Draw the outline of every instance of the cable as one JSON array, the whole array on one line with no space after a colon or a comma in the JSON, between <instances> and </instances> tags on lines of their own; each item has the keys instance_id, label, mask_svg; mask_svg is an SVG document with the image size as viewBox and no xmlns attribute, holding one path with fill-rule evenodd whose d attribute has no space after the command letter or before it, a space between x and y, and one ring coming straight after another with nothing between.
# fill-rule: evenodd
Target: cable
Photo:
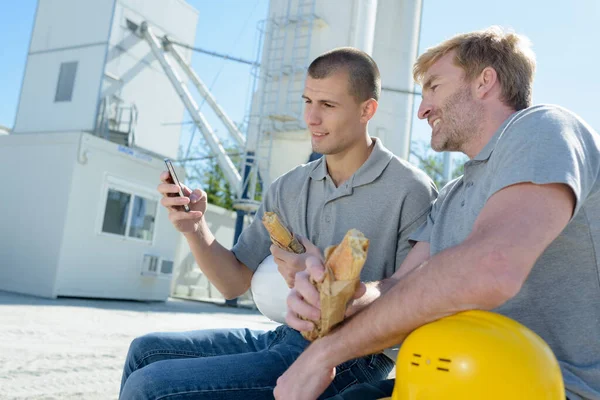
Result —
<instances>
[{"instance_id":1,"label":"cable","mask_svg":"<svg viewBox=\"0 0 600 400\"><path fill-rule=\"evenodd\" d=\"M216 157L218 157L214 155L205 155L207 156L198 157L194 157L185 159L175 160L172 162L176 163L180 163L182 164L186 162L193 161L200 161L208 159L212 159ZM229 156L241 156L245 154L243 153L238 152L234 153L225 153Z\"/></svg>"},{"instance_id":2,"label":"cable","mask_svg":"<svg viewBox=\"0 0 600 400\"><path fill-rule=\"evenodd\" d=\"M190 45L174 41L169 38L169 43L189 49L198 52L220 58L224 59L238 62L254 66L260 66L260 63L255 62L232 56L225 54L218 53L213 51L203 49L191 46Z\"/></svg>"},{"instance_id":3,"label":"cable","mask_svg":"<svg viewBox=\"0 0 600 400\"><path fill-rule=\"evenodd\" d=\"M382 86L381 89L383 91L387 91L391 92L407 94L416 95L422 95L422 93L414 91L404 89L400 89Z\"/></svg>"}]
</instances>

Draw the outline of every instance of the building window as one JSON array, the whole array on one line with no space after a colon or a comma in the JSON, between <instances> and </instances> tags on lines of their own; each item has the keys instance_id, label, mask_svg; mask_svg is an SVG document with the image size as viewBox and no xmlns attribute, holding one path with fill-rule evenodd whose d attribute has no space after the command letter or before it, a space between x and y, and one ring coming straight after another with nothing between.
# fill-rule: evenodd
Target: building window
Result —
<instances>
[{"instance_id":1,"label":"building window","mask_svg":"<svg viewBox=\"0 0 600 400\"><path fill-rule=\"evenodd\" d=\"M55 102L68 102L72 100L73 91L78 62L65 62L61 63L58 80L55 97Z\"/></svg>"},{"instance_id":2,"label":"building window","mask_svg":"<svg viewBox=\"0 0 600 400\"><path fill-rule=\"evenodd\" d=\"M157 210L158 202L133 193L129 193L115 188L109 188L108 190L102 227L102 232L105 233L148 241L153 241L154 227Z\"/></svg>"}]
</instances>

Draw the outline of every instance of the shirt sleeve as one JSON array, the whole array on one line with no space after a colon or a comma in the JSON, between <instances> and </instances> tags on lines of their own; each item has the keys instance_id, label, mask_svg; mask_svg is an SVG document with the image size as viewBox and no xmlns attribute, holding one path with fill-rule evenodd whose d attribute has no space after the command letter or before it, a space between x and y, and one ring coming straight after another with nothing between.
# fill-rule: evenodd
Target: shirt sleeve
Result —
<instances>
[{"instance_id":1,"label":"shirt sleeve","mask_svg":"<svg viewBox=\"0 0 600 400\"><path fill-rule=\"evenodd\" d=\"M560 183L570 187L576 198L575 215L581 207L581 203L589 194L597 178L600 159L598 152L598 144L590 131L578 117L566 110L556 107L534 107L530 112L525 113L508 126L499 141L489 161L493 172L488 197L504 188L515 184L529 182L536 184Z\"/></svg>"},{"instance_id":2,"label":"shirt sleeve","mask_svg":"<svg viewBox=\"0 0 600 400\"><path fill-rule=\"evenodd\" d=\"M456 181L456 180L449 183L441 189L440 193L433 201L429 211L421 221L421 224L413 231L408 235L408 240L411 246L414 246L418 242L430 242L431 234L439 212L440 207L448 190Z\"/></svg>"},{"instance_id":3,"label":"shirt sleeve","mask_svg":"<svg viewBox=\"0 0 600 400\"><path fill-rule=\"evenodd\" d=\"M396 270L402 263L408 254L413 245L410 238L426 221L437 195L437 191L434 183L428 177L422 180L415 181L414 187L410 188L402 209L400 225L398 235L395 266Z\"/></svg>"},{"instance_id":4,"label":"shirt sleeve","mask_svg":"<svg viewBox=\"0 0 600 400\"><path fill-rule=\"evenodd\" d=\"M255 272L259 265L270 253L270 249L271 241L268 233L261 221L265 211L272 211L279 213L277 206L277 189L280 181L276 180L270 186L250 225L243 230L237 241L231 250L238 260Z\"/></svg>"}]
</instances>

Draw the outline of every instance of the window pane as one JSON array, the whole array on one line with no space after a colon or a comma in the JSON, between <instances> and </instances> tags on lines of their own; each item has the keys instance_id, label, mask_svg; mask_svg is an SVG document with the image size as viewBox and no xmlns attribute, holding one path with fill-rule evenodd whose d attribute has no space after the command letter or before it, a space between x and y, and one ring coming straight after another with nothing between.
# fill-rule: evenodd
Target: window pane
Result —
<instances>
[{"instance_id":1,"label":"window pane","mask_svg":"<svg viewBox=\"0 0 600 400\"><path fill-rule=\"evenodd\" d=\"M55 102L71 101L74 85L78 62L66 62L61 64L59 74L55 97Z\"/></svg>"},{"instance_id":2,"label":"window pane","mask_svg":"<svg viewBox=\"0 0 600 400\"><path fill-rule=\"evenodd\" d=\"M157 206L157 202L152 200L137 196L134 196L133 208L132 213L129 234L128 236L150 241L152 240L155 219Z\"/></svg>"},{"instance_id":3,"label":"window pane","mask_svg":"<svg viewBox=\"0 0 600 400\"><path fill-rule=\"evenodd\" d=\"M131 195L113 189L109 189L107 197L103 226L102 231L105 232L121 235L125 234Z\"/></svg>"},{"instance_id":4,"label":"window pane","mask_svg":"<svg viewBox=\"0 0 600 400\"><path fill-rule=\"evenodd\" d=\"M162 260L161 267L161 271L159 271L163 274L172 274L173 270L173 266L174 262L172 261L166 260Z\"/></svg>"}]
</instances>

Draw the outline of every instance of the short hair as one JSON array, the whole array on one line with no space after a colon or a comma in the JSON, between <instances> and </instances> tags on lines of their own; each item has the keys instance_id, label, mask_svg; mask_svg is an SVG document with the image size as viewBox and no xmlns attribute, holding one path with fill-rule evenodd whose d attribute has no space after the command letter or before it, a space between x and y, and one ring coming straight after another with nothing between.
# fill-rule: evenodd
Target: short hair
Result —
<instances>
[{"instance_id":1,"label":"short hair","mask_svg":"<svg viewBox=\"0 0 600 400\"><path fill-rule=\"evenodd\" d=\"M501 88L501 100L507 105L517 111L531 106L533 79L535 73L536 63L529 39L524 36L503 29L497 26L493 26L483 30L457 35L432 48L427 49L425 53L419 56L413 68L413 76L415 81L421 84L425 74L430 67L443 56L452 51L456 51L454 63L465 71L466 79L470 81L476 77L487 67L491 67L496 71Z\"/></svg>"},{"instance_id":2,"label":"short hair","mask_svg":"<svg viewBox=\"0 0 600 400\"><path fill-rule=\"evenodd\" d=\"M308 69L308 75L315 79L323 79L339 71L346 70L349 74L349 93L356 99L358 103L365 101L371 98L378 100L381 92L381 84L380 73L377 65L373 59L366 53L358 49L350 47L342 47L334 49L323 54L316 58L310 65Z\"/></svg>"}]
</instances>

